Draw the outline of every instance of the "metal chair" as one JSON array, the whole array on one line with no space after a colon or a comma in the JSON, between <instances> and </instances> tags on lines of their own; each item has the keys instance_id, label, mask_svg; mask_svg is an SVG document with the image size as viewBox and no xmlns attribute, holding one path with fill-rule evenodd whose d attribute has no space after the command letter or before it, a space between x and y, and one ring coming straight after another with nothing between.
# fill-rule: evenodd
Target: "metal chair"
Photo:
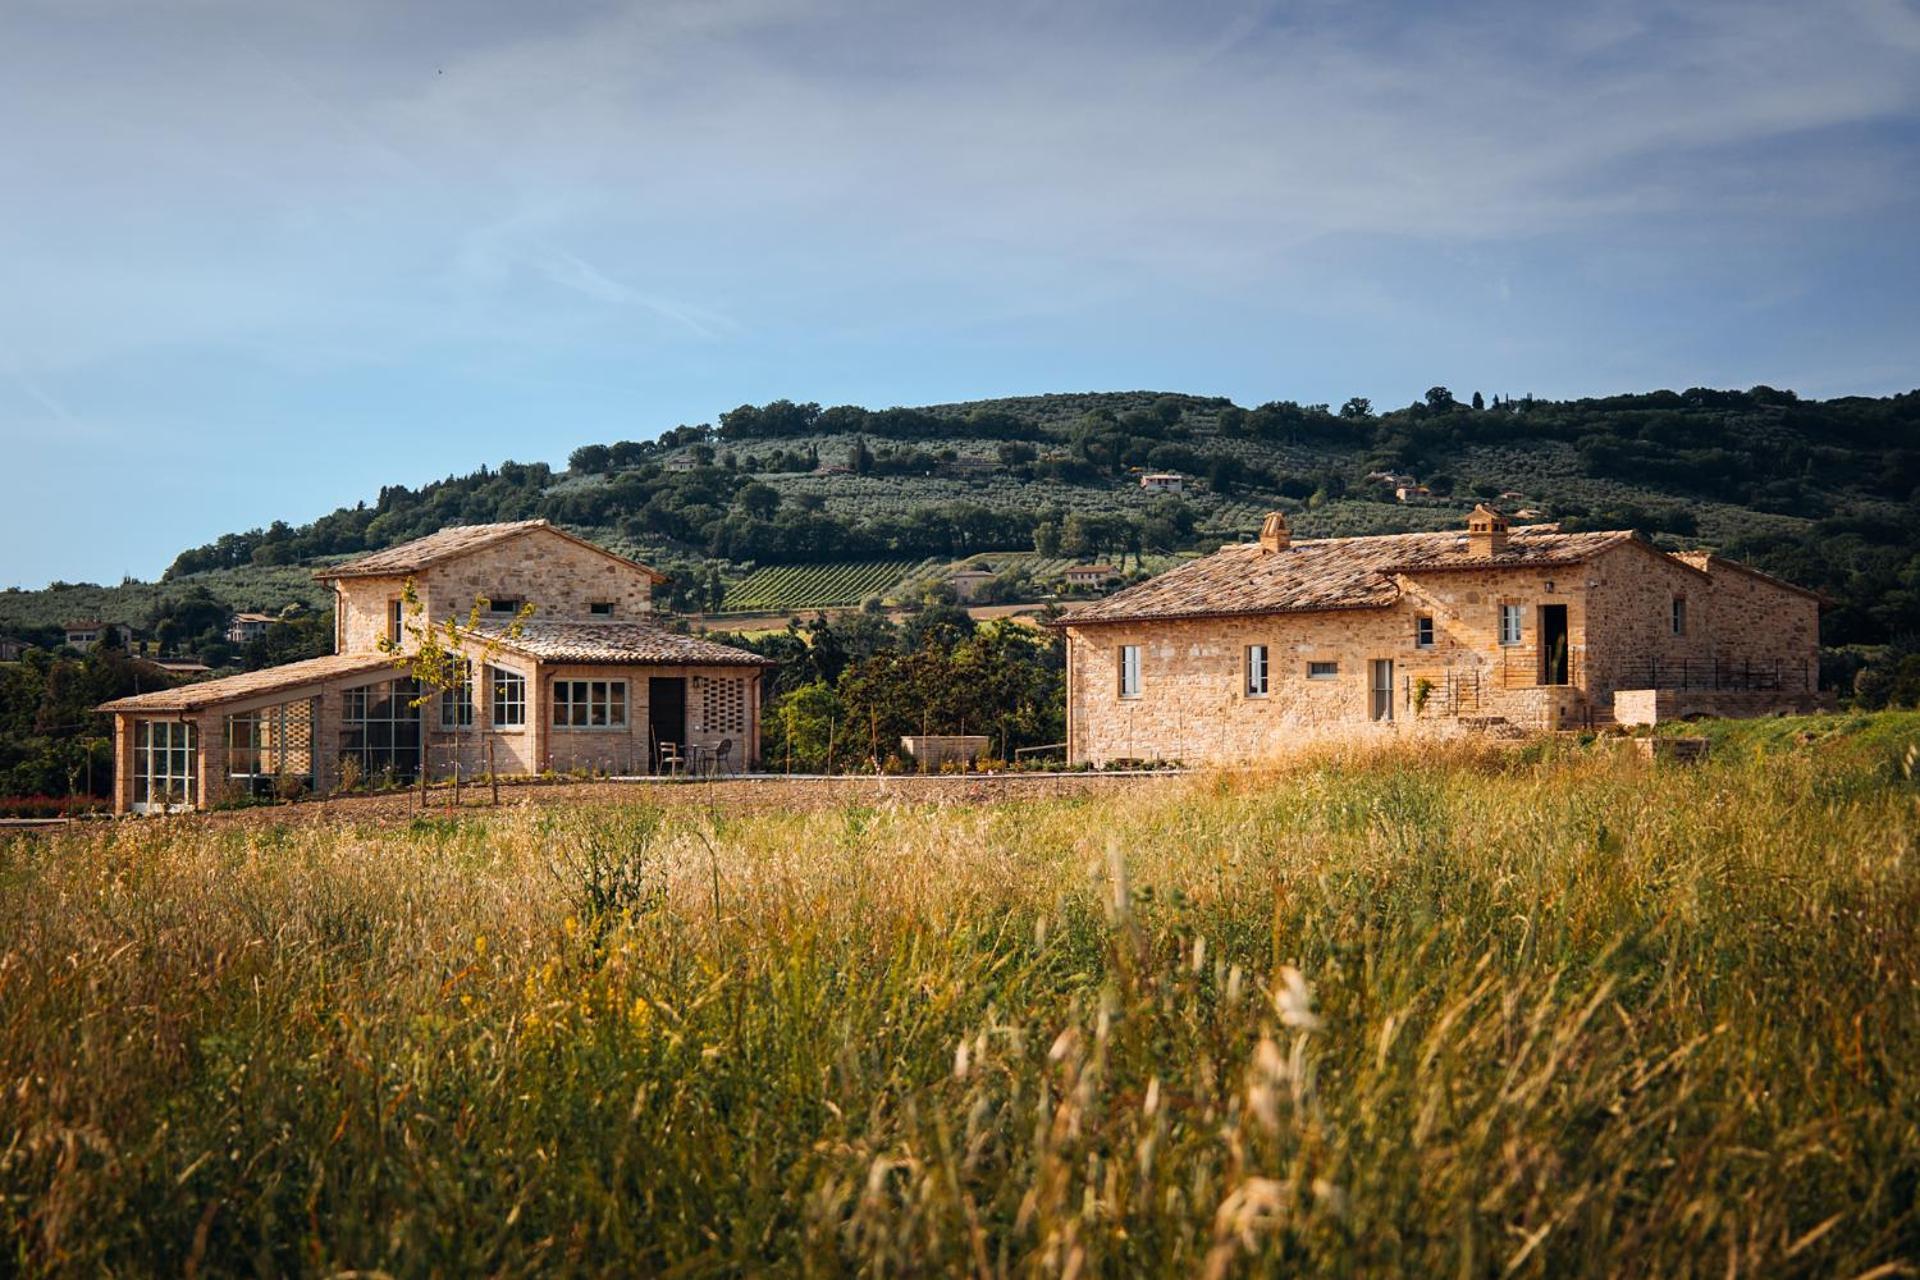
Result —
<instances>
[{"instance_id":1,"label":"metal chair","mask_svg":"<svg viewBox=\"0 0 1920 1280\"><path fill-rule=\"evenodd\" d=\"M732 755L734 744L732 738L724 739L712 752L708 760L708 775L718 771L737 772L737 768L732 761Z\"/></svg>"}]
</instances>

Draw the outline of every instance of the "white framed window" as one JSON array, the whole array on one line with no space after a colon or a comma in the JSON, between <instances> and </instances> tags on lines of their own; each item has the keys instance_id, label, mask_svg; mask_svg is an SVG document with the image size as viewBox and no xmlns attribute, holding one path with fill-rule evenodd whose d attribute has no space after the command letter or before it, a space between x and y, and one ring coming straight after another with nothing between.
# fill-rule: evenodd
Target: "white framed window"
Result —
<instances>
[{"instance_id":1,"label":"white framed window","mask_svg":"<svg viewBox=\"0 0 1920 1280\"><path fill-rule=\"evenodd\" d=\"M494 728L521 728L526 724L526 678L518 673L495 667L490 670L492 688L491 722Z\"/></svg>"},{"instance_id":2,"label":"white framed window","mask_svg":"<svg viewBox=\"0 0 1920 1280\"><path fill-rule=\"evenodd\" d=\"M475 717L472 684L472 668L469 662L464 667L457 685L451 688L441 690L439 702L441 727L446 729L472 727Z\"/></svg>"},{"instance_id":3,"label":"white framed window","mask_svg":"<svg viewBox=\"0 0 1920 1280\"><path fill-rule=\"evenodd\" d=\"M1502 646L1518 645L1522 642L1523 606L1516 604L1500 604L1498 642Z\"/></svg>"},{"instance_id":4,"label":"white framed window","mask_svg":"<svg viewBox=\"0 0 1920 1280\"><path fill-rule=\"evenodd\" d=\"M1434 647L1435 641L1434 621L1431 615L1418 615L1415 620L1415 644L1417 648L1429 649Z\"/></svg>"},{"instance_id":5,"label":"white framed window","mask_svg":"<svg viewBox=\"0 0 1920 1280\"><path fill-rule=\"evenodd\" d=\"M1245 692L1248 697L1266 697L1269 691L1269 648L1263 644L1248 645L1245 652Z\"/></svg>"},{"instance_id":6,"label":"white framed window","mask_svg":"<svg viewBox=\"0 0 1920 1280\"><path fill-rule=\"evenodd\" d=\"M1677 596L1672 599L1671 612L1671 627L1673 635L1685 635L1687 631L1687 599L1682 596Z\"/></svg>"},{"instance_id":7,"label":"white framed window","mask_svg":"<svg viewBox=\"0 0 1920 1280\"><path fill-rule=\"evenodd\" d=\"M1139 645L1124 645L1119 647L1118 662L1119 696L1123 698L1138 698L1141 693L1141 654Z\"/></svg>"},{"instance_id":8,"label":"white framed window","mask_svg":"<svg viewBox=\"0 0 1920 1280\"><path fill-rule=\"evenodd\" d=\"M1317 680L1331 680L1338 678L1339 668L1337 661L1310 661L1307 665L1307 678Z\"/></svg>"},{"instance_id":9,"label":"white framed window","mask_svg":"<svg viewBox=\"0 0 1920 1280\"><path fill-rule=\"evenodd\" d=\"M627 686L625 680L555 680L553 687L553 725L560 728L623 729L627 724Z\"/></svg>"}]
</instances>

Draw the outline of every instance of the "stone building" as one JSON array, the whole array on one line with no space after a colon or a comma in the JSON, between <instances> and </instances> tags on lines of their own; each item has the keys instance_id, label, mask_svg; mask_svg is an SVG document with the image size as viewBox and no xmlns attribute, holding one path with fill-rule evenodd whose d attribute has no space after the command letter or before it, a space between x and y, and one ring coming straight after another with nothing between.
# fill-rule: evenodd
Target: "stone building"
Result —
<instances>
[{"instance_id":1,"label":"stone building","mask_svg":"<svg viewBox=\"0 0 1920 1280\"><path fill-rule=\"evenodd\" d=\"M664 576L540 521L456 527L319 572L336 595L335 653L320 658L108 702L99 709L115 716L116 813L203 807L236 796L332 789L346 776L400 780L493 770L504 775L584 769L624 774L661 771L689 759L736 770L757 765L762 670L771 664L757 655L665 629L651 614L651 590ZM424 620L456 620L472 671L467 687L426 697L381 642L416 647L404 598L411 582ZM516 635L511 627L523 603L535 611ZM489 608L477 625L467 625L480 598Z\"/></svg>"},{"instance_id":2,"label":"stone building","mask_svg":"<svg viewBox=\"0 0 1920 1280\"><path fill-rule=\"evenodd\" d=\"M1265 759L1313 738L1478 732L1515 733L1709 714L1741 716L1817 707L1818 596L1707 552L1664 553L1633 531L1564 533L1553 525L1512 527L1498 511L1480 506L1464 531L1293 541L1283 514L1269 514L1257 542L1235 545L1060 617L1068 642L1068 752L1071 762L1101 764L1120 759L1226 762Z\"/></svg>"}]
</instances>

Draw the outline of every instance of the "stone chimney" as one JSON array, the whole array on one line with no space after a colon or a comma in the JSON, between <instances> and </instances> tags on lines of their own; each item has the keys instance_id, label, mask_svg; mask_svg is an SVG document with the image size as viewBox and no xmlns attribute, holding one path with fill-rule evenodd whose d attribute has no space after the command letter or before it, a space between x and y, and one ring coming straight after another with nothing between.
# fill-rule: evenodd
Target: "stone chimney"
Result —
<instances>
[{"instance_id":1,"label":"stone chimney","mask_svg":"<svg viewBox=\"0 0 1920 1280\"><path fill-rule=\"evenodd\" d=\"M1474 557L1492 559L1504 551L1508 542L1508 520L1502 513L1482 503L1475 506L1468 519L1469 548Z\"/></svg>"},{"instance_id":2,"label":"stone chimney","mask_svg":"<svg viewBox=\"0 0 1920 1280\"><path fill-rule=\"evenodd\" d=\"M1290 529L1283 513L1278 511L1272 511L1265 516L1260 533L1259 541L1264 553L1272 553L1287 549L1290 544Z\"/></svg>"}]
</instances>

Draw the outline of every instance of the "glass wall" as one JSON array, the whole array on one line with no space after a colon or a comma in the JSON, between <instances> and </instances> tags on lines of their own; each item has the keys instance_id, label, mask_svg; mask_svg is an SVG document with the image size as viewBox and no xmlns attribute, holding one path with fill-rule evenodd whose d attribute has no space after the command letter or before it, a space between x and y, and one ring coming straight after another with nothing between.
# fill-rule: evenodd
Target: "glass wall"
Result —
<instances>
[{"instance_id":1,"label":"glass wall","mask_svg":"<svg viewBox=\"0 0 1920 1280\"><path fill-rule=\"evenodd\" d=\"M133 805L136 812L164 812L193 807L198 801L198 770L196 725L188 722L141 720L134 724L133 775Z\"/></svg>"},{"instance_id":2,"label":"glass wall","mask_svg":"<svg viewBox=\"0 0 1920 1280\"><path fill-rule=\"evenodd\" d=\"M417 682L407 677L344 691L339 752L342 761L356 761L362 780L412 782L419 774L421 743L421 709L415 702L421 696Z\"/></svg>"},{"instance_id":3,"label":"glass wall","mask_svg":"<svg viewBox=\"0 0 1920 1280\"><path fill-rule=\"evenodd\" d=\"M313 736L318 700L308 698L225 717L226 776L229 787L262 798L310 790L315 786Z\"/></svg>"}]
</instances>

